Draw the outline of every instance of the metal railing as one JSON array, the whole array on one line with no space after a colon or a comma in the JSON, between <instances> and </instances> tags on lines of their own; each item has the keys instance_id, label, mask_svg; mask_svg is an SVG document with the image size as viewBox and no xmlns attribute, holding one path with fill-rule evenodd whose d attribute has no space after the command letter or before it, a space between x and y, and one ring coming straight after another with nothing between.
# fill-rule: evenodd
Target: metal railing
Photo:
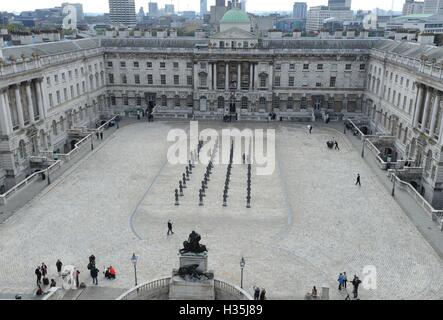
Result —
<instances>
[{"instance_id":1,"label":"metal railing","mask_svg":"<svg viewBox=\"0 0 443 320\"><path fill-rule=\"evenodd\" d=\"M411 184L400 179L394 170L388 170L388 176L392 182L396 178L396 184L397 188L407 192L415 201L425 212L428 216L431 219L439 225L441 231L443 232L443 210L436 210Z\"/></svg>"},{"instance_id":2,"label":"metal railing","mask_svg":"<svg viewBox=\"0 0 443 320\"><path fill-rule=\"evenodd\" d=\"M45 175L49 179L50 176L58 170L62 168L63 163L71 161L75 156L80 154L81 148L84 149L83 145L84 146L88 145L86 143L92 139L95 132L100 132L106 128L111 122L115 120L117 116L115 116L109 120L100 127L96 129L90 130L93 132L78 142L73 150L67 154L54 154L52 155L55 160L48 159L51 161L55 161L52 165L45 169L34 173L13 187L3 194L0 195L0 205L5 205L10 197L30 184L38 180L39 176ZM40 159L42 157L36 157ZM49 154L48 152L45 153Z\"/></svg>"},{"instance_id":3,"label":"metal railing","mask_svg":"<svg viewBox=\"0 0 443 320\"><path fill-rule=\"evenodd\" d=\"M230 296L235 297L239 300L253 300L253 299L249 293L239 287L218 279L214 279L214 285L216 290L220 290L226 293L229 293Z\"/></svg>"},{"instance_id":4,"label":"metal railing","mask_svg":"<svg viewBox=\"0 0 443 320\"><path fill-rule=\"evenodd\" d=\"M171 276L166 278L162 278L149 282L144 283L137 286L131 289L124 293L115 300L133 300L142 294L157 291L160 289L168 288L171 280Z\"/></svg>"}]
</instances>

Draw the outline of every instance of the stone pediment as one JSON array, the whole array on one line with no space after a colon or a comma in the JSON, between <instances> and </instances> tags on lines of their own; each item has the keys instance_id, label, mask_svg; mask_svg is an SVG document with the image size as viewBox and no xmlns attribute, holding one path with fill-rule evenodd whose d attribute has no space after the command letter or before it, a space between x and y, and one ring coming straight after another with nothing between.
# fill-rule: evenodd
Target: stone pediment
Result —
<instances>
[{"instance_id":1,"label":"stone pediment","mask_svg":"<svg viewBox=\"0 0 443 320\"><path fill-rule=\"evenodd\" d=\"M223 32L218 33L213 36L212 39L230 39L253 40L257 40L258 38L257 36L250 32L245 31L239 28L233 27L235 28L230 28L230 29Z\"/></svg>"}]
</instances>

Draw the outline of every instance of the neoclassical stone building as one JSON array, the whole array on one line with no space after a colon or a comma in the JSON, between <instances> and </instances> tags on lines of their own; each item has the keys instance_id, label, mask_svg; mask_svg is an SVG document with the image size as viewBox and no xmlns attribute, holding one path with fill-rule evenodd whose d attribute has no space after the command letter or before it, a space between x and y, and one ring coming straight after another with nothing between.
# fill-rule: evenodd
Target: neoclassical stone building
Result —
<instances>
[{"instance_id":1,"label":"neoclassical stone building","mask_svg":"<svg viewBox=\"0 0 443 320\"><path fill-rule=\"evenodd\" d=\"M108 37L6 48L1 49L0 84L0 164L0 184L9 187L30 173L29 157L47 151L67 152L71 148L68 128L93 126L101 114L106 111L119 112L136 108L149 109L157 117L168 117L220 119L231 114L241 120L265 120L271 111L284 121L312 121L329 113L333 118L360 117L369 119L369 131L395 136L395 158L410 160L423 167L422 191L426 198L437 207L443 207L442 195L443 169L441 158L443 142L442 107L441 97L443 49L422 44L381 39L261 38L249 31L250 22L246 14L234 9L221 21L220 32L208 38L188 37L161 38L147 37Z\"/></svg>"}]
</instances>

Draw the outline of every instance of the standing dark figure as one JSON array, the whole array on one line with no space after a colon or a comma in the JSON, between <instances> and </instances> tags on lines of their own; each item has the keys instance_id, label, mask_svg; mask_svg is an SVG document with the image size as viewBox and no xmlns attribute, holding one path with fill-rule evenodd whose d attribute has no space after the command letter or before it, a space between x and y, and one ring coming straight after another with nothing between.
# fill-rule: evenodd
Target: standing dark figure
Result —
<instances>
[{"instance_id":1,"label":"standing dark figure","mask_svg":"<svg viewBox=\"0 0 443 320\"><path fill-rule=\"evenodd\" d=\"M263 288L260 294L260 300L266 300L266 290Z\"/></svg>"},{"instance_id":2,"label":"standing dark figure","mask_svg":"<svg viewBox=\"0 0 443 320\"><path fill-rule=\"evenodd\" d=\"M346 290L347 287L347 281L348 283L346 272L343 272L343 285Z\"/></svg>"},{"instance_id":3,"label":"standing dark figure","mask_svg":"<svg viewBox=\"0 0 443 320\"><path fill-rule=\"evenodd\" d=\"M309 134L312 134L313 127L314 126L310 125L308 126L309 132Z\"/></svg>"},{"instance_id":4,"label":"standing dark figure","mask_svg":"<svg viewBox=\"0 0 443 320\"><path fill-rule=\"evenodd\" d=\"M259 287L255 287L254 285L254 300L260 300L260 289Z\"/></svg>"},{"instance_id":5,"label":"standing dark figure","mask_svg":"<svg viewBox=\"0 0 443 320\"><path fill-rule=\"evenodd\" d=\"M37 285L40 285L41 283L42 274L40 268L41 267L37 267L35 271L35 274L37 278Z\"/></svg>"},{"instance_id":6,"label":"standing dark figure","mask_svg":"<svg viewBox=\"0 0 443 320\"><path fill-rule=\"evenodd\" d=\"M98 285L98 276L99 270L95 267L93 267L90 272L91 276L93 280L93 284Z\"/></svg>"},{"instance_id":7,"label":"standing dark figure","mask_svg":"<svg viewBox=\"0 0 443 320\"><path fill-rule=\"evenodd\" d=\"M359 173L357 176L356 184L354 185L358 185L361 186L361 177Z\"/></svg>"},{"instance_id":8,"label":"standing dark figure","mask_svg":"<svg viewBox=\"0 0 443 320\"><path fill-rule=\"evenodd\" d=\"M50 288L56 287L56 283L54 279L51 279Z\"/></svg>"},{"instance_id":9,"label":"standing dark figure","mask_svg":"<svg viewBox=\"0 0 443 320\"><path fill-rule=\"evenodd\" d=\"M337 141L334 142L335 148L335 150L340 150L339 146Z\"/></svg>"},{"instance_id":10,"label":"standing dark figure","mask_svg":"<svg viewBox=\"0 0 443 320\"><path fill-rule=\"evenodd\" d=\"M59 258L56 263L56 266L59 277L61 276L61 273L63 264Z\"/></svg>"},{"instance_id":11,"label":"standing dark figure","mask_svg":"<svg viewBox=\"0 0 443 320\"><path fill-rule=\"evenodd\" d=\"M47 273L47 265L46 267L45 263L42 263L41 270L42 276L45 277L46 277Z\"/></svg>"},{"instance_id":12,"label":"standing dark figure","mask_svg":"<svg viewBox=\"0 0 443 320\"><path fill-rule=\"evenodd\" d=\"M102 130L100 133L100 139L103 140L104 135Z\"/></svg>"},{"instance_id":13,"label":"standing dark figure","mask_svg":"<svg viewBox=\"0 0 443 320\"><path fill-rule=\"evenodd\" d=\"M358 288L361 283L361 279L360 281L359 278L355 275L354 274L354 278L352 282L351 283L353 284L354 290L353 288L354 299L357 299L358 297Z\"/></svg>"},{"instance_id":14,"label":"standing dark figure","mask_svg":"<svg viewBox=\"0 0 443 320\"><path fill-rule=\"evenodd\" d=\"M75 271L75 276L76 288L79 288L80 286L79 277L80 271L78 270Z\"/></svg>"},{"instance_id":15,"label":"standing dark figure","mask_svg":"<svg viewBox=\"0 0 443 320\"><path fill-rule=\"evenodd\" d=\"M171 220L169 220L167 224L168 228L168 230L167 235L169 236L170 234L174 234L173 229L173 224Z\"/></svg>"}]
</instances>

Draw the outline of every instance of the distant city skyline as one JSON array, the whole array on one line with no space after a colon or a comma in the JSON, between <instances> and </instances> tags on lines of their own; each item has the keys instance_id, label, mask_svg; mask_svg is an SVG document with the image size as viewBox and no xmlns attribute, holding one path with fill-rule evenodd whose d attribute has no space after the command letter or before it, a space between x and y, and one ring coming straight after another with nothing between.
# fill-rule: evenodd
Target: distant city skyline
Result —
<instances>
[{"instance_id":1,"label":"distant city skyline","mask_svg":"<svg viewBox=\"0 0 443 320\"><path fill-rule=\"evenodd\" d=\"M279 0L268 1L256 0L248 0L248 11L255 12L271 11L269 12L284 11L292 12L293 3L298 1L307 3L308 7L328 4L328 0L309 0L305 1ZM17 0L15 1L2 3L0 11L16 12L31 11L36 9L47 8L58 6L67 1L53 0L42 0L31 2L28 0ZM190 10L200 12L200 0L159 0L154 2L159 3L159 8L163 8L165 4L174 4L176 11L181 11ZM359 9L368 10L376 8L376 7L387 10L391 10L391 1L381 0L352 0L352 9L355 10ZM83 3L85 13L108 13L109 9L108 0L76 0L71 3ZM137 10L142 7L147 11L149 0L135 0ZM405 0L394 0L394 5L393 9L396 11L401 11ZM215 4L215 0L208 0L208 9Z\"/></svg>"}]
</instances>

